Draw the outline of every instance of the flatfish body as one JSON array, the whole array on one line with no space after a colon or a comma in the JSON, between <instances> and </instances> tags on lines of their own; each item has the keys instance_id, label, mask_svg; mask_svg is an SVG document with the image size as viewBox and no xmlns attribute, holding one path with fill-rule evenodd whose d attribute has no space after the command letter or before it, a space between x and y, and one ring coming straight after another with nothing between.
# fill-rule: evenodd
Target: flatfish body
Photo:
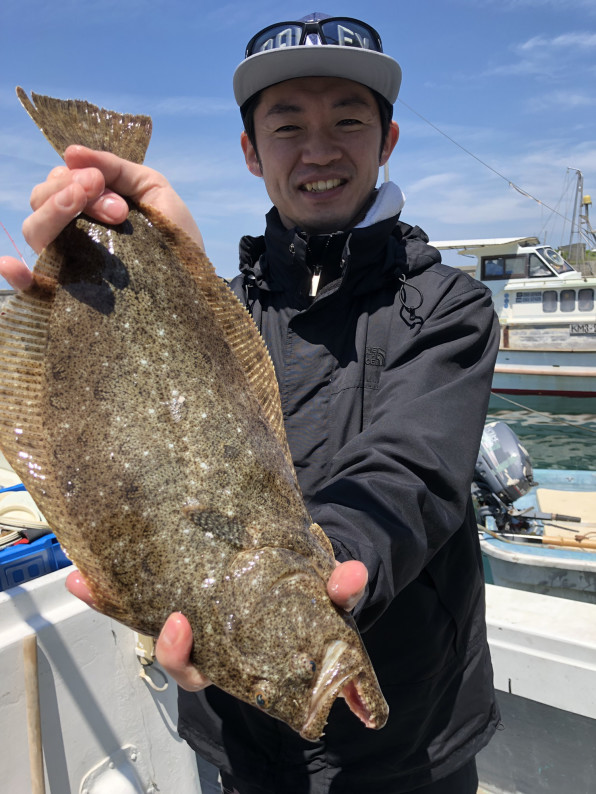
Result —
<instances>
[{"instance_id":1,"label":"flatfish body","mask_svg":"<svg viewBox=\"0 0 596 794\"><path fill-rule=\"evenodd\" d=\"M383 727L388 709L353 621L328 598L325 584L335 564L330 542L306 511L286 441L276 379L266 348L250 316L216 273L201 248L154 209L132 205L126 222L110 228L81 215L37 259L33 287L12 297L0 313L0 447L89 585L98 610L141 632L156 636L171 611L183 611L193 627L193 663L219 687L288 723L308 739L321 735L333 700L341 692L354 712L370 727ZM60 154L71 142L109 151L141 164L152 130L149 117L116 114L82 102L31 95L16 89L28 112Z\"/></svg>"}]
</instances>

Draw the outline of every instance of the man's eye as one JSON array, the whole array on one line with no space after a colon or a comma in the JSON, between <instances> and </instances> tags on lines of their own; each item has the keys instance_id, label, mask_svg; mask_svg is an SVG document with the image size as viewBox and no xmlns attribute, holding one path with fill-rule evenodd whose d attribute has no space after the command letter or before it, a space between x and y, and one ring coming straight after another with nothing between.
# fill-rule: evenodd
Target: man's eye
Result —
<instances>
[{"instance_id":1,"label":"man's eye","mask_svg":"<svg viewBox=\"0 0 596 794\"><path fill-rule=\"evenodd\" d=\"M284 125L276 129L276 132L280 133L287 132L292 132L298 129L299 128L295 125Z\"/></svg>"},{"instance_id":2,"label":"man's eye","mask_svg":"<svg viewBox=\"0 0 596 794\"><path fill-rule=\"evenodd\" d=\"M342 126L351 126L360 125L363 123L358 119L353 119L349 118L351 119L343 119L338 123Z\"/></svg>"}]
</instances>

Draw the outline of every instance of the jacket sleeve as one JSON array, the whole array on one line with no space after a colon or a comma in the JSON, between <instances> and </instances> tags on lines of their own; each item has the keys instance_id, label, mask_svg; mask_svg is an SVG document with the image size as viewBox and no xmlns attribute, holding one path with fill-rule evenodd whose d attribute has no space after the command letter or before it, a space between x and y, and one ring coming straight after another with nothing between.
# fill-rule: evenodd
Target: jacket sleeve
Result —
<instances>
[{"instance_id":1,"label":"jacket sleeve","mask_svg":"<svg viewBox=\"0 0 596 794\"><path fill-rule=\"evenodd\" d=\"M362 430L346 442L334 456L326 481L309 500L310 513L330 538L338 560L361 559L369 570L368 591L353 613L362 631L374 623L403 588L416 578L454 533L463 528L470 495L470 488L485 419L498 343L498 323L488 289L465 275L445 276L447 268L438 268L416 280L424 297L423 323L408 327L398 304L392 311L385 363L369 419Z\"/></svg>"}]
</instances>

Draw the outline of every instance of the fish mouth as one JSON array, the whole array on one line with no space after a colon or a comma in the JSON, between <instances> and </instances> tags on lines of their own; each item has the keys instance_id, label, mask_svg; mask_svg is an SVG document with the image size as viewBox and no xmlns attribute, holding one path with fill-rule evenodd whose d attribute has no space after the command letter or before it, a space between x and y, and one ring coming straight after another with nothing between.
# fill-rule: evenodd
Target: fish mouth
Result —
<instances>
[{"instance_id":1,"label":"fish mouth","mask_svg":"<svg viewBox=\"0 0 596 794\"><path fill-rule=\"evenodd\" d=\"M331 179L326 179L316 180L304 183L300 186L300 190L312 193L323 193L339 187L347 182L347 179L333 178Z\"/></svg>"},{"instance_id":2,"label":"fish mouth","mask_svg":"<svg viewBox=\"0 0 596 794\"><path fill-rule=\"evenodd\" d=\"M307 717L300 733L303 738L314 740L318 739L322 733L330 709L337 695L344 697L351 711L369 728L380 728L384 723L384 718L378 719L371 711L364 699L359 680L362 671L361 666L354 663L356 659L350 659L353 655L350 647L345 641L337 640L328 645L313 692Z\"/></svg>"}]
</instances>

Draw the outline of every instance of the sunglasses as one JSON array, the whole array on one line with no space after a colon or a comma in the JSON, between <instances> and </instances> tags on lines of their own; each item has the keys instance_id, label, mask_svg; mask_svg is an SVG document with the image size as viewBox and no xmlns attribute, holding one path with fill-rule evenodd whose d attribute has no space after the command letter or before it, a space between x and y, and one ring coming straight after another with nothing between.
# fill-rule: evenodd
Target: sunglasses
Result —
<instances>
[{"instance_id":1,"label":"sunglasses","mask_svg":"<svg viewBox=\"0 0 596 794\"><path fill-rule=\"evenodd\" d=\"M246 58L254 54L275 49L305 44L307 37L313 35L318 36L321 44L360 48L383 53L381 39L377 31L365 23L355 19L346 17L336 17L314 22L284 22L271 25L265 28L254 36L249 42L246 48Z\"/></svg>"}]
</instances>

